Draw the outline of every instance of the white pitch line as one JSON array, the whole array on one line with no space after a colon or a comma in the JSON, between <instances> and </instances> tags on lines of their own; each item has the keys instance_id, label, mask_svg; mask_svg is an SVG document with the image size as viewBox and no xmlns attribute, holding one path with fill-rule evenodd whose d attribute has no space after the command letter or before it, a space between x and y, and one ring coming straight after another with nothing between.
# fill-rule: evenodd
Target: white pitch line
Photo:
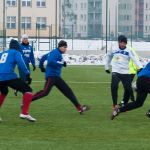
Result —
<instances>
[{"instance_id":1,"label":"white pitch line","mask_svg":"<svg viewBox=\"0 0 150 150\"><path fill-rule=\"evenodd\" d=\"M67 83L80 84L110 84L112 82L80 82L76 81L78 82L74 81L68 81ZM33 81L31 82L38 83L44 83L46 81Z\"/></svg>"}]
</instances>

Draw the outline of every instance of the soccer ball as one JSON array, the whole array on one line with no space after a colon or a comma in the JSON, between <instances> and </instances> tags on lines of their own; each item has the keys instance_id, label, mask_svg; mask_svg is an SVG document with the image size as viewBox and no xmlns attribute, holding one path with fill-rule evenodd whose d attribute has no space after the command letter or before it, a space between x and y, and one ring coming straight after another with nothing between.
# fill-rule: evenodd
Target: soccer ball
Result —
<instances>
[{"instance_id":1,"label":"soccer ball","mask_svg":"<svg viewBox=\"0 0 150 150\"><path fill-rule=\"evenodd\" d=\"M132 83L132 88L135 92L137 90L137 86L136 81Z\"/></svg>"}]
</instances>

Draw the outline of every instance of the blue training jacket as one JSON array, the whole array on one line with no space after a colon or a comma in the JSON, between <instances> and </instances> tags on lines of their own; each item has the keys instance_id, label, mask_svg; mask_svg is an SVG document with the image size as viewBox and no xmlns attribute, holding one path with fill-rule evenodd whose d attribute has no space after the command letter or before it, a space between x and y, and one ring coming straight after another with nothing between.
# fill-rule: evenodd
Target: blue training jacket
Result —
<instances>
[{"instance_id":1,"label":"blue training jacket","mask_svg":"<svg viewBox=\"0 0 150 150\"><path fill-rule=\"evenodd\" d=\"M25 62L25 64L29 64L31 62L34 67L35 65L35 60L33 52L33 50L32 46L28 44L26 45L22 43L21 44L21 50L23 58Z\"/></svg>"},{"instance_id":2,"label":"blue training jacket","mask_svg":"<svg viewBox=\"0 0 150 150\"><path fill-rule=\"evenodd\" d=\"M150 62L138 73L138 77L144 76L148 78L150 78Z\"/></svg>"},{"instance_id":3,"label":"blue training jacket","mask_svg":"<svg viewBox=\"0 0 150 150\"><path fill-rule=\"evenodd\" d=\"M24 72L25 75L29 74L29 72L25 64L21 54L20 52L14 49L10 49L1 53L0 54L0 81L4 81L18 78L16 72L15 74L14 70L17 63L19 69Z\"/></svg>"},{"instance_id":4,"label":"blue training jacket","mask_svg":"<svg viewBox=\"0 0 150 150\"><path fill-rule=\"evenodd\" d=\"M61 75L61 68L62 70L64 59L63 61L62 52L57 48L55 49L54 49L50 52L49 53L44 55L40 60L39 67L42 68L44 64L44 63L47 59L46 74L46 79L50 76L56 76L60 77Z\"/></svg>"}]
</instances>

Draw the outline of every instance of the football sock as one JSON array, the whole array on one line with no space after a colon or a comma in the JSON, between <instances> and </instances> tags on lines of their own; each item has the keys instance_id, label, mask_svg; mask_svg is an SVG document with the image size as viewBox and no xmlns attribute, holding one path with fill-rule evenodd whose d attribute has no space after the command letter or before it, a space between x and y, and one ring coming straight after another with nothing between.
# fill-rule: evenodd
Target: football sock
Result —
<instances>
[{"instance_id":1,"label":"football sock","mask_svg":"<svg viewBox=\"0 0 150 150\"><path fill-rule=\"evenodd\" d=\"M6 95L1 94L0 97L0 107L1 107L6 97Z\"/></svg>"},{"instance_id":2,"label":"football sock","mask_svg":"<svg viewBox=\"0 0 150 150\"><path fill-rule=\"evenodd\" d=\"M32 93L28 92L26 92L23 96L23 103L22 110L22 114L27 115L28 113L29 108L32 98Z\"/></svg>"}]
</instances>

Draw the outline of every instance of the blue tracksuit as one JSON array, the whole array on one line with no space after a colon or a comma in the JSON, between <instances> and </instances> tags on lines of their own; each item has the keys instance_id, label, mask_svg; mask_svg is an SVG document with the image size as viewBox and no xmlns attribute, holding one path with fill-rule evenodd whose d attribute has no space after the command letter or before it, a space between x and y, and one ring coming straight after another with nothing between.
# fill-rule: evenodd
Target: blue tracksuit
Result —
<instances>
[{"instance_id":1,"label":"blue tracksuit","mask_svg":"<svg viewBox=\"0 0 150 150\"><path fill-rule=\"evenodd\" d=\"M26 66L22 57L21 53L18 51L14 49L10 49L1 53L0 54L0 81L3 81L10 80L18 78L16 72L15 74L14 70L17 63L18 67L24 74L25 75L29 74L29 71Z\"/></svg>"},{"instance_id":2,"label":"blue tracksuit","mask_svg":"<svg viewBox=\"0 0 150 150\"><path fill-rule=\"evenodd\" d=\"M40 60L40 62L39 67L42 68L45 61L47 60L46 73L46 79L50 76L56 76L60 77L61 75L61 70L63 66L64 61L62 56L62 52L57 48L53 50L47 54L43 56Z\"/></svg>"},{"instance_id":3,"label":"blue tracksuit","mask_svg":"<svg viewBox=\"0 0 150 150\"><path fill-rule=\"evenodd\" d=\"M140 73L139 71L138 77L144 76L148 78L150 78L150 62L145 66L146 67L142 69Z\"/></svg>"},{"instance_id":4,"label":"blue tracksuit","mask_svg":"<svg viewBox=\"0 0 150 150\"><path fill-rule=\"evenodd\" d=\"M35 57L34 59L33 49L31 45L27 44L25 44L21 43L21 52L25 63L29 71L30 71L29 63L31 62L34 67L35 65ZM20 71L19 74L22 80L23 78L24 82L26 79L22 71Z\"/></svg>"},{"instance_id":5,"label":"blue tracksuit","mask_svg":"<svg viewBox=\"0 0 150 150\"><path fill-rule=\"evenodd\" d=\"M29 65L30 61L34 67L35 65L35 60L33 52L33 50L32 46L28 44L26 45L22 43L21 44L21 49L24 61L26 62L24 63Z\"/></svg>"}]
</instances>

